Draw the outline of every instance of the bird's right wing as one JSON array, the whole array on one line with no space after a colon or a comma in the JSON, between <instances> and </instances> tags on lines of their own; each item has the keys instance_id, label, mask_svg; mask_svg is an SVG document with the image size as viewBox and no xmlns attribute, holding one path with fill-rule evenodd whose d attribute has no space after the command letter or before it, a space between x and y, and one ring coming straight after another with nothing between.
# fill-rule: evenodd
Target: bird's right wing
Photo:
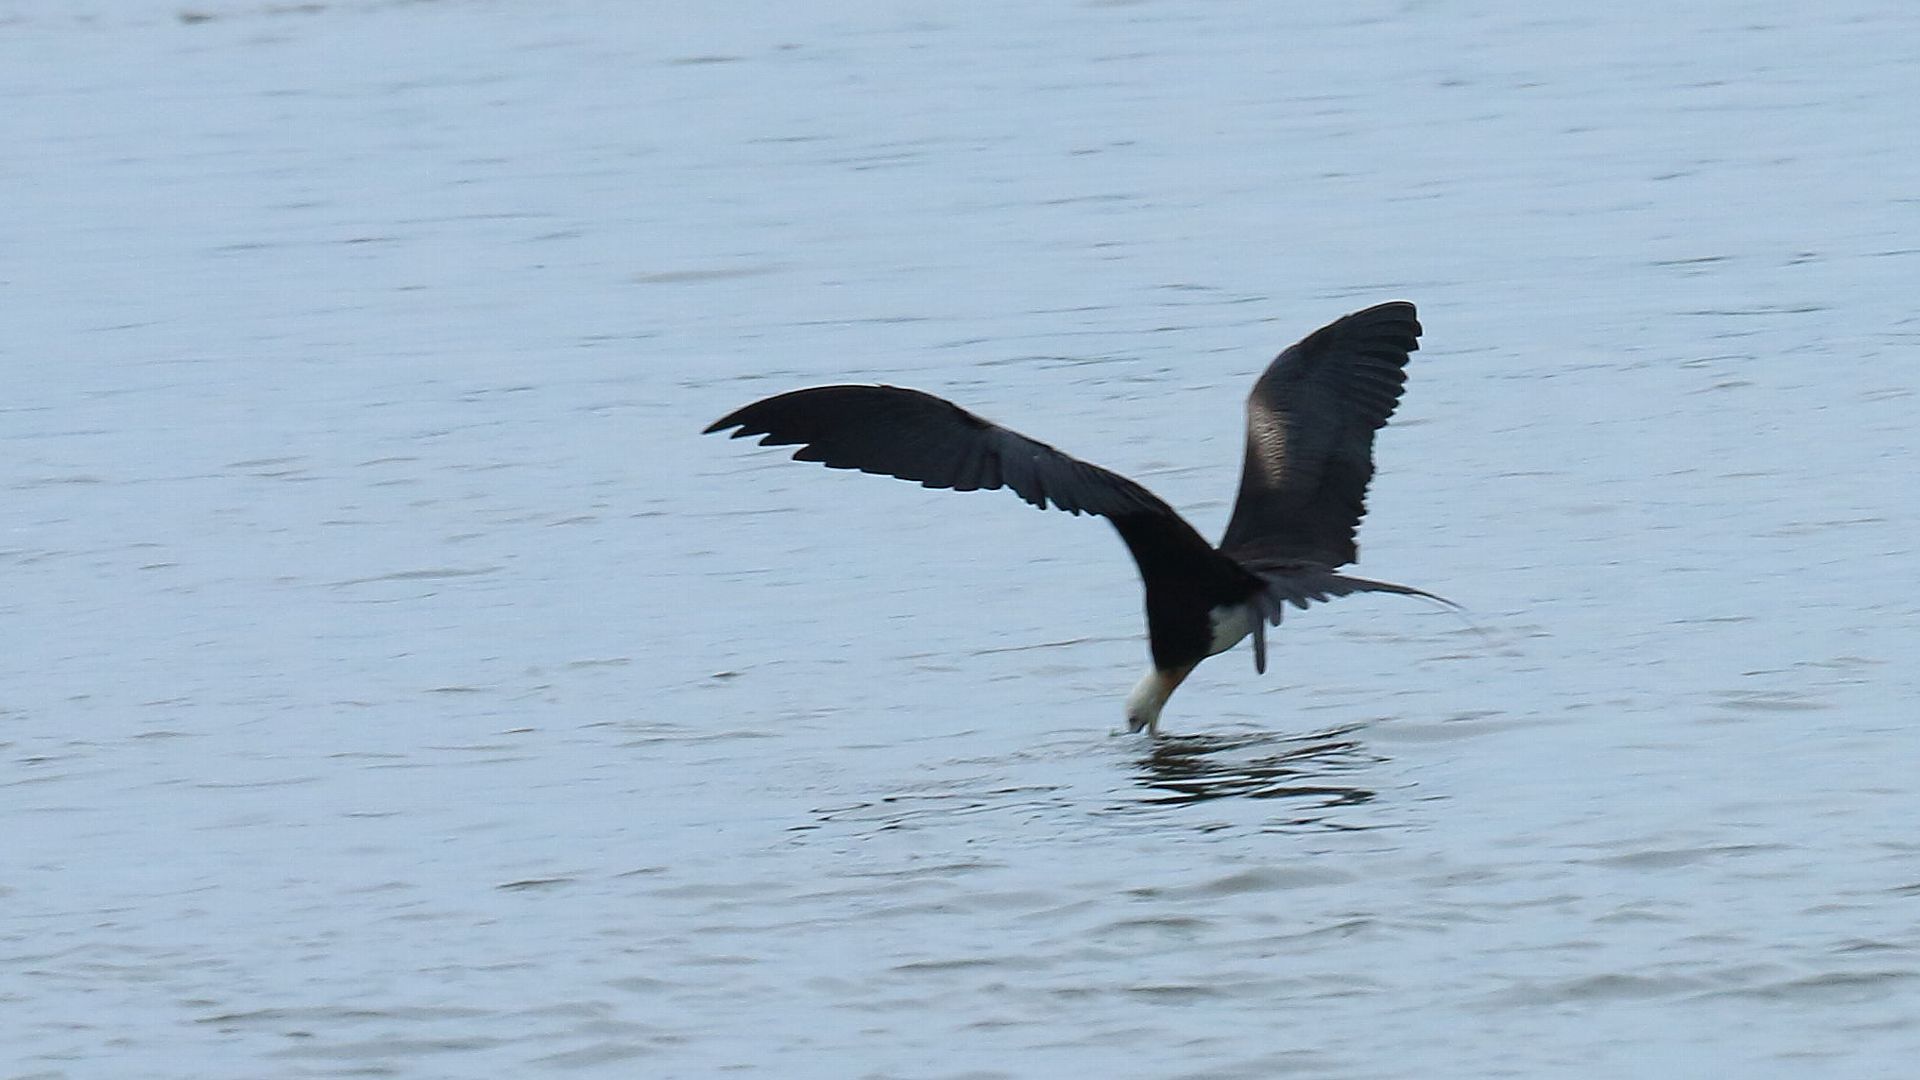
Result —
<instances>
[{"instance_id":1,"label":"bird's right wing","mask_svg":"<svg viewBox=\"0 0 1920 1080\"><path fill-rule=\"evenodd\" d=\"M1008 487L1031 505L1116 518L1142 515L1186 523L1163 501L1133 481L1070 456L1046 444L990 422L943 399L915 390L890 386L834 385L797 390L758 401L732 412L705 429L707 434L733 428L732 437L761 435L760 445L800 445L794 459L915 481L926 487L967 491Z\"/></svg>"}]
</instances>

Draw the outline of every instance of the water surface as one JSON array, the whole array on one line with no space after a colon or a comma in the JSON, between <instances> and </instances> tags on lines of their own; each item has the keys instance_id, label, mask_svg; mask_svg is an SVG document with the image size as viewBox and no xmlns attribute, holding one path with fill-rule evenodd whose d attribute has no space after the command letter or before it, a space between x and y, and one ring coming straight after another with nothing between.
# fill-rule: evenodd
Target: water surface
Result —
<instances>
[{"instance_id":1,"label":"water surface","mask_svg":"<svg viewBox=\"0 0 1920 1080\"><path fill-rule=\"evenodd\" d=\"M1915 838L1914 364L1916 16L1902 4L1640 4L1560 15L1527 5L993 4L944 11L756 4L722 18L606 3L141 3L20 3L0 15L9 158L0 242L8 391L0 405L0 752L0 1076L1567 1077L1905 1077L1920 1054L1920 841ZM1357 597L1289 619L1262 679L1243 650L1207 663L1171 702L1160 743L1117 735L1122 697L1145 664L1138 594L1124 549L1102 523L813 468L696 432L746 399L818 381L919 385L1144 482L1214 535L1231 509L1245 388L1277 349L1341 312L1398 296L1419 301L1428 332L1400 417L1382 434L1361 570L1457 598L1474 623L1391 597Z\"/></svg>"}]
</instances>

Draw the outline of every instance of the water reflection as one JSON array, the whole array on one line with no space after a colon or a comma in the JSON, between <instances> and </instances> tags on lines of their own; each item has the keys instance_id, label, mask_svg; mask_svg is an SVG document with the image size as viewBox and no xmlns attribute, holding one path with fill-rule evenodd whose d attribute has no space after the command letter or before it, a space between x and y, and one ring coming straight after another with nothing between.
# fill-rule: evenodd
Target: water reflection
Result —
<instances>
[{"instance_id":1,"label":"water reflection","mask_svg":"<svg viewBox=\"0 0 1920 1080\"><path fill-rule=\"evenodd\" d=\"M1376 798L1375 790L1342 781L1345 777L1386 760L1365 749L1355 734L1357 725L1305 735L1286 736L1272 733L1170 736L1159 738L1139 761L1135 780L1149 792L1140 802L1150 806L1184 805L1231 797L1300 800L1303 809L1324 810L1365 804ZM1320 815L1305 815L1294 824L1322 823Z\"/></svg>"},{"instance_id":2,"label":"water reflection","mask_svg":"<svg viewBox=\"0 0 1920 1080\"><path fill-rule=\"evenodd\" d=\"M794 833L850 827L861 834L952 825L985 819L1047 821L1116 815L1165 814L1217 800L1262 800L1259 810L1228 815L1241 824L1266 829L1351 830L1376 826L1358 823L1345 811L1375 802L1377 788L1363 784L1386 759L1367 748L1359 736L1361 724L1303 734L1256 731L1165 736L1151 740L1125 739L1130 745L1116 758L1094 753L1082 737L1067 741L1059 752L971 761L952 775L920 781L889 793L813 808L809 821L788 827ZM1234 827L1228 823L1181 817L1182 822L1205 831ZM1115 777L1114 765L1126 771Z\"/></svg>"}]
</instances>

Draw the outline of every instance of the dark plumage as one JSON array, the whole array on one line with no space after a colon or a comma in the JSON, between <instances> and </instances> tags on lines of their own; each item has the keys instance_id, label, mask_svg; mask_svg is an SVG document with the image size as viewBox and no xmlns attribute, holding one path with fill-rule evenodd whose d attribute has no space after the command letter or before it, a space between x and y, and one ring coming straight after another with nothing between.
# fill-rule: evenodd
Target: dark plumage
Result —
<instances>
[{"instance_id":1,"label":"dark plumage","mask_svg":"<svg viewBox=\"0 0 1920 1080\"><path fill-rule=\"evenodd\" d=\"M761 436L761 445L800 445L793 458L916 481L927 487L966 491L1007 487L1033 506L1106 516L1129 548L1143 577L1153 667L1128 700L1129 729L1157 730L1158 713L1175 687L1202 660L1253 634L1257 670L1265 669L1264 626L1279 623L1284 603L1299 607L1360 591L1382 591L1440 599L1417 589L1335 573L1357 557L1355 538L1373 471L1373 437L1395 411L1405 383L1405 366L1421 332L1412 303L1396 301L1362 310L1331 323L1281 353L1255 384L1247 404L1247 445L1239 496L1220 546L1209 545L1177 512L1139 484L976 416L950 402L916 390L885 386L827 386L791 391L744 406L706 428L707 433L734 428L733 437Z\"/></svg>"}]
</instances>

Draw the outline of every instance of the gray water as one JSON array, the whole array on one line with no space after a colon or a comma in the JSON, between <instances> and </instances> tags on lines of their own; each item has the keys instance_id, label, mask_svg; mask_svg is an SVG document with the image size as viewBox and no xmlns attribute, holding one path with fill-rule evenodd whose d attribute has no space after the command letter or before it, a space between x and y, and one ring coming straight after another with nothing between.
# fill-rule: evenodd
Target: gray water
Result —
<instances>
[{"instance_id":1,"label":"gray water","mask_svg":"<svg viewBox=\"0 0 1920 1080\"><path fill-rule=\"evenodd\" d=\"M1627 4L1572 11L1519 3L730 5L727 12L611 3L26 0L0 6L0 308L0 581L0 1077L1567 1077L1911 1077L1920 1050L1914 455L1920 13L1902 2ZM1288 619L1261 678L1243 648L1207 663L1171 702L1160 743L1119 735L1121 699L1147 662L1131 563L1103 523L808 466L697 431L743 401L823 380L919 385L1145 483L1216 535L1237 479L1241 396L1275 350L1348 309L1413 298L1429 329L1400 416L1382 435L1360 570L1456 598L1472 622L1395 597L1356 597Z\"/></svg>"}]
</instances>

